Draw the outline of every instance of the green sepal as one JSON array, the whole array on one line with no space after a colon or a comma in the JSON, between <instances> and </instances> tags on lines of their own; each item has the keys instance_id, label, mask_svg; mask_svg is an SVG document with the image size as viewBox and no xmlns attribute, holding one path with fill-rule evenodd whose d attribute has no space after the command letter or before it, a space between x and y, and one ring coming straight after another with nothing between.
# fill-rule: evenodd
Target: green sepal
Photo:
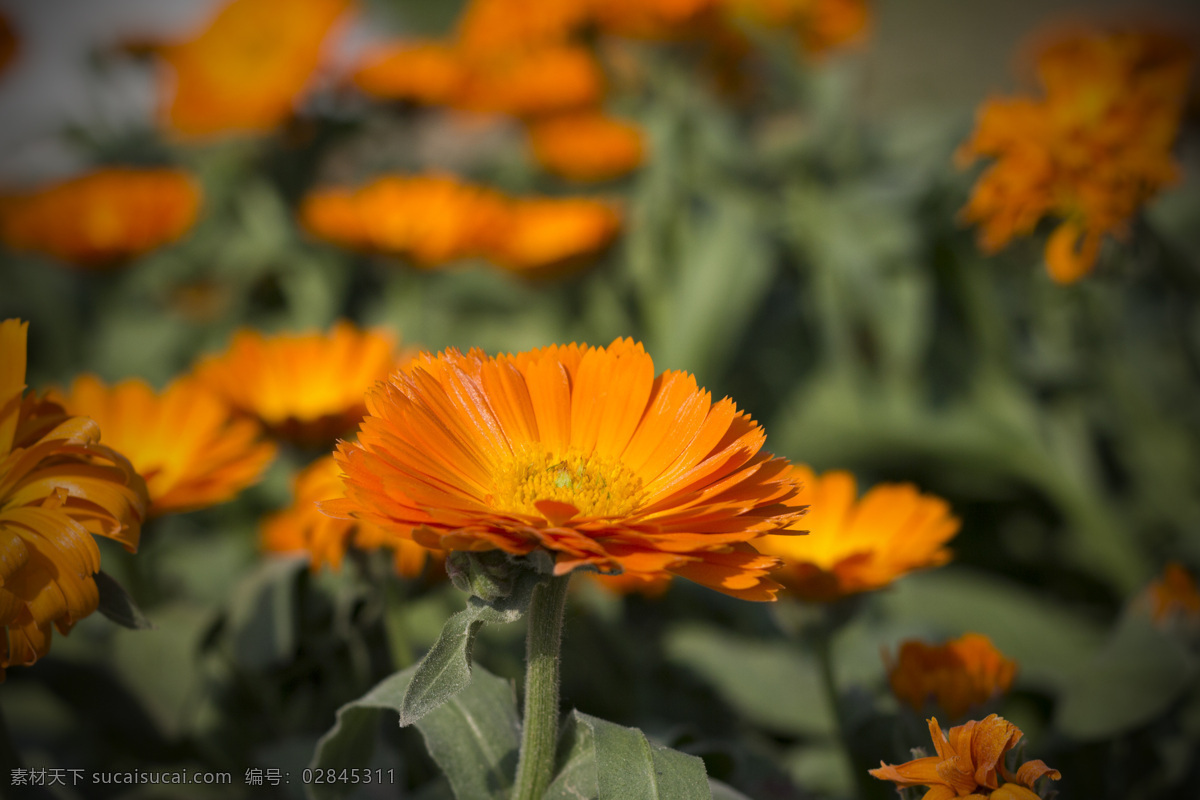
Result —
<instances>
[{"instance_id":1,"label":"green sepal","mask_svg":"<svg viewBox=\"0 0 1200 800\"><path fill-rule=\"evenodd\" d=\"M93 575L99 594L98 611L109 620L125 628L139 630L153 629L154 626L126 590L113 578L102 570Z\"/></svg>"}]
</instances>

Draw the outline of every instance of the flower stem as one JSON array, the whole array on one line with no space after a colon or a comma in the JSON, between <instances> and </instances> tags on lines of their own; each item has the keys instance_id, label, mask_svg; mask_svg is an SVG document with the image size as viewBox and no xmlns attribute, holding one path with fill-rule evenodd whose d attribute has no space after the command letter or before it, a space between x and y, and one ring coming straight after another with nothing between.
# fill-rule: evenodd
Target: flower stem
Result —
<instances>
[{"instance_id":1,"label":"flower stem","mask_svg":"<svg viewBox=\"0 0 1200 800\"><path fill-rule=\"evenodd\" d=\"M813 640L823 688L826 694L835 725L835 733L856 790L856 797L865 799L873 795L871 785L867 780L867 772L857 767L852 749L847 722L836 681L832 653L832 639L839 626L836 620L832 609L826 607L822 620L813 627Z\"/></svg>"},{"instance_id":2,"label":"flower stem","mask_svg":"<svg viewBox=\"0 0 1200 800\"><path fill-rule=\"evenodd\" d=\"M570 575L548 579L534 590L528 615L523 731L513 800L540 800L553 775L557 745L559 714L559 668L561 637L567 589Z\"/></svg>"}]
</instances>

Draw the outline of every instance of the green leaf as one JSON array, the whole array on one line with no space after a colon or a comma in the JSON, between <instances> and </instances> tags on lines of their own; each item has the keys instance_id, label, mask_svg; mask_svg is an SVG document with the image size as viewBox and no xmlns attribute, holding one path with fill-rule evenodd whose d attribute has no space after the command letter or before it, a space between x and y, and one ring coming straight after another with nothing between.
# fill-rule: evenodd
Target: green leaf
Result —
<instances>
[{"instance_id":1,"label":"green leaf","mask_svg":"<svg viewBox=\"0 0 1200 800\"><path fill-rule=\"evenodd\" d=\"M486 623L510 623L522 617L528 608L534 587L544 580L545 576L532 570L520 569L510 594L488 602L474 596L468 598L467 607L446 621L438 640L419 663L399 709L401 727L414 724L466 688L471 682L471 655L476 633Z\"/></svg>"},{"instance_id":2,"label":"green leaf","mask_svg":"<svg viewBox=\"0 0 1200 800\"><path fill-rule=\"evenodd\" d=\"M712 797L704 764L700 758L650 743L639 729L624 727L574 710L569 718L562 737L559 771L544 796L545 800L683 800L701 800Z\"/></svg>"},{"instance_id":3,"label":"green leaf","mask_svg":"<svg viewBox=\"0 0 1200 800\"><path fill-rule=\"evenodd\" d=\"M710 778L709 785L712 797L712 800L751 800L747 796L724 783Z\"/></svg>"},{"instance_id":4,"label":"green leaf","mask_svg":"<svg viewBox=\"0 0 1200 800\"><path fill-rule=\"evenodd\" d=\"M1197 659L1188 653L1180 643L1159 629L1143 613L1131 612L1126 614L1103 649L1071 675L1066 683L1057 708L1056 725L1061 731L1079 739L1092 740L1108 738L1146 723L1160 715L1188 689L1192 687L1198 668Z\"/></svg>"},{"instance_id":5,"label":"green leaf","mask_svg":"<svg viewBox=\"0 0 1200 800\"><path fill-rule=\"evenodd\" d=\"M99 612L109 620L126 628L138 630L154 629L154 625L148 619L125 589L114 579L101 570L93 576L99 592Z\"/></svg>"},{"instance_id":6,"label":"green leaf","mask_svg":"<svg viewBox=\"0 0 1200 800\"><path fill-rule=\"evenodd\" d=\"M308 558L301 556L266 559L234 587L229 612L234 651L239 662L252 669L261 669L289 661L297 649L297 632L296 628L298 592L297 578L308 566Z\"/></svg>"},{"instance_id":7,"label":"green leaf","mask_svg":"<svg viewBox=\"0 0 1200 800\"><path fill-rule=\"evenodd\" d=\"M416 723L431 755L445 773L458 800L505 800L511 789L519 746L520 726L513 689L508 681L477 668L469 686ZM310 766L313 770L333 768L337 770L364 767L368 762L374 747L380 714L385 711L400 712L408 689L418 669L413 666L386 679L361 698L339 709L335 726L319 741ZM315 800L330 800L344 796L351 785L315 784L308 787L309 797Z\"/></svg>"}]
</instances>

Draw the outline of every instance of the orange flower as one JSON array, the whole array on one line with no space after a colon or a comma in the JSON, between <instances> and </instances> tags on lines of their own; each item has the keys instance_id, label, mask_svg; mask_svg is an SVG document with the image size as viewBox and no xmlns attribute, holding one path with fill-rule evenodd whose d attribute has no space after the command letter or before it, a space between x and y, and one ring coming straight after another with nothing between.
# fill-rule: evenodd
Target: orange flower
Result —
<instances>
[{"instance_id":1,"label":"orange flower","mask_svg":"<svg viewBox=\"0 0 1200 800\"><path fill-rule=\"evenodd\" d=\"M538 162L548 170L565 178L582 181L606 180L628 173L641 165L644 155L644 144L641 130L635 125L594 111L548 118L529 125L529 135L533 153Z\"/></svg>"},{"instance_id":2,"label":"orange flower","mask_svg":"<svg viewBox=\"0 0 1200 800\"><path fill-rule=\"evenodd\" d=\"M368 410L356 443L342 442L336 455L345 475L346 500L323 504L325 511L370 522L432 549L473 551L500 550L520 556L540 549L554 557L558 576L585 565L649 577L672 573L746 600L772 600L779 586L766 576L778 560L758 554L748 541L795 523L803 510L787 505L797 490L787 462L762 451L765 433L728 398L714 403L689 374L669 371L655 377L653 362L640 344L620 338L607 347L554 346L492 358L479 351L423 354L368 393Z\"/></svg>"},{"instance_id":3,"label":"orange flower","mask_svg":"<svg viewBox=\"0 0 1200 800\"><path fill-rule=\"evenodd\" d=\"M68 416L58 404L24 394L25 385L27 324L12 319L0 322L0 623L5 627L0 640L0 681L6 668L15 664L30 665L49 651L52 625L65 635L77 621L98 609L99 595L93 576L100 570L100 555L93 533L116 540L131 552L136 550L147 500L145 485L125 458L99 442L100 430L90 418Z\"/></svg>"},{"instance_id":4,"label":"orange flower","mask_svg":"<svg viewBox=\"0 0 1200 800\"><path fill-rule=\"evenodd\" d=\"M603 574L592 572L582 572L582 577L600 587L606 592L620 596L624 596L635 593L649 599L655 599L661 597L670 588L671 576L667 574L659 575L641 575L633 573L615 574Z\"/></svg>"},{"instance_id":5,"label":"orange flower","mask_svg":"<svg viewBox=\"0 0 1200 800\"><path fill-rule=\"evenodd\" d=\"M231 0L219 11L208 27L191 40L159 46L158 53L169 68L161 84L166 124L179 133L191 136L204 136L228 131L267 132L286 119L319 65L323 44L337 21L351 4L351 0Z\"/></svg>"},{"instance_id":6,"label":"orange flower","mask_svg":"<svg viewBox=\"0 0 1200 800\"><path fill-rule=\"evenodd\" d=\"M807 466L795 466L794 479L804 487L794 501L811 507L802 524L810 536L800 538L768 536L759 543L759 550L782 558L785 567L775 576L799 597L808 600L829 601L853 593L879 589L911 570L946 564L951 555L943 545L958 532L959 523L943 499L921 493L910 484L881 484L874 487L856 502L856 482L849 472L831 471L819 477Z\"/></svg>"},{"instance_id":7,"label":"orange flower","mask_svg":"<svg viewBox=\"0 0 1200 800\"><path fill-rule=\"evenodd\" d=\"M498 228L485 254L510 270L529 275L545 273L567 266L606 247L619 233L621 222L620 216L612 206L601 201L578 198L545 198L515 200L509 207L505 226Z\"/></svg>"},{"instance_id":8,"label":"orange flower","mask_svg":"<svg viewBox=\"0 0 1200 800\"><path fill-rule=\"evenodd\" d=\"M456 34L456 41L463 51L476 58L506 53L531 47L564 43L586 25L591 14L593 2L589 0L470 0L459 19Z\"/></svg>"},{"instance_id":9,"label":"orange flower","mask_svg":"<svg viewBox=\"0 0 1200 800\"><path fill-rule=\"evenodd\" d=\"M550 45L505 52L471 62L465 85L455 105L468 110L526 117L563 112L596 105L600 102L604 89L604 78L597 60L588 49L570 45Z\"/></svg>"},{"instance_id":10,"label":"orange flower","mask_svg":"<svg viewBox=\"0 0 1200 800\"><path fill-rule=\"evenodd\" d=\"M342 245L411 257L418 266L429 266L483 254L496 229L504 224L507 215L506 202L499 193L442 175L422 175L409 177L384 176L353 192L342 189L327 189L312 193L301 203L301 223L314 235Z\"/></svg>"},{"instance_id":11,"label":"orange flower","mask_svg":"<svg viewBox=\"0 0 1200 800\"><path fill-rule=\"evenodd\" d=\"M598 26L607 33L643 39L673 39L689 37L707 31L711 25L710 13L719 5L720 0L605 0L594 5L594 12Z\"/></svg>"},{"instance_id":12,"label":"orange flower","mask_svg":"<svg viewBox=\"0 0 1200 800\"><path fill-rule=\"evenodd\" d=\"M312 445L328 442L352 428L365 414L364 393L374 382L381 380L397 365L396 337L382 330L361 331L345 320L334 325L328 333L286 333L265 337L257 331L244 329L236 333L226 353L205 357L195 366L194 376L236 409L259 418L276 436Z\"/></svg>"},{"instance_id":13,"label":"orange flower","mask_svg":"<svg viewBox=\"0 0 1200 800\"><path fill-rule=\"evenodd\" d=\"M427 104L453 104L460 95L467 76L467 68L459 55L451 46L435 42L403 42L382 46L367 55L352 75L353 83L366 94L379 98L412 101Z\"/></svg>"},{"instance_id":14,"label":"orange flower","mask_svg":"<svg viewBox=\"0 0 1200 800\"><path fill-rule=\"evenodd\" d=\"M995 696L1007 692L1015 675L1016 663L1002 655L985 635L970 633L941 645L930 645L914 640L903 641L895 663L885 654L891 687L895 696L919 712L932 697L953 718L963 717L971 707L983 704Z\"/></svg>"},{"instance_id":15,"label":"orange flower","mask_svg":"<svg viewBox=\"0 0 1200 800\"><path fill-rule=\"evenodd\" d=\"M943 733L935 717L929 720L930 731L937 755L918 759L896 766L881 763L881 767L868 771L877 779L894 781L898 788L925 786L930 787L922 800L973 800L989 797L993 800L1037 800L1038 796L1032 790L1034 783L1045 775L1056 781L1062 776L1039 760L1030 761L1020 766L1015 775L1009 772L1004 763L1006 753L1014 747L1024 734L1015 725L993 714L980 721L970 721L963 725L951 728L948 736ZM1002 787L999 782L1001 775L1006 782Z\"/></svg>"},{"instance_id":16,"label":"orange flower","mask_svg":"<svg viewBox=\"0 0 1200 800\"><path fill-rule=\"evenodd\" d=\"M1163 625L1170 624L1174 619L1179 618L1195 623L1200 621L1200 594L1195 580L1185 567L1177 562L1170 562L1164 568L1162 575L1151 583L1146 592L1151 618L1158 624Z\"/></svg>"},{"instance_id":17,"label":"orange flower","mask_svg":"<svg viewBox=\"0 0 1200 800\"><path fill-rule=\"evenodd\" d=\"M0 199L0 238L10 248L44 253L71 264L88 268L107 268L178 239L191 228L196 219L201 199L200 188L187 174L175 170L154 169L106 168L27 194Z\"/></svg>"},{"instance_id":18,"label":"orange flower","mask_svg":"<svg viewBox=\"0 0 1200 800\"><path fill-rule=\"evenodd\" d=\"M440 560L443 554L425 548L408 539L389 534L386 530L370 524L331 517L320 512L317 503L343 497L341 473L331 454L318 460L297 474L294 485L294 501L291 507L270 516L264 521L261 529L263 548L269 552L308 552L314 570L326 563L338 570L350 542L362 549L372 549L385 546L393 549L396 573L405 577L414 578L420 576L431 557Z\"/></svg>"},{"instance_id":19,"label":"orange flower","mask_svg":"<svg viewBox=\"0 0 1200 800\"><path fill-rule=\"evenodd\" d=\"M141 379L130 379L108 387L93 375L78 376L60 402L69 412L92 418L103 432L103 441L129 458L137 472L145 479L151 501L150 515L190 511L224 502L255 482L276 454L275 445L261 440L261 429L255 421L235 417L229 405L192 378L180 378L158 393Z\"/></svg>"},{"instance_id":20,"label":"orange flower","mask_svg":"<svg viewBox=\"0 0 1200 800\"><path fill-rule=\"evenodd\" d=\"M978 181L963 214L964 221L980 224L980 245L987 253L1001 249L1015 236L1029 234L1044 216L1060 219L1046 246L1045 256L1052 278L1061 283L1072 283L1093 269L1104 235L1122 235L1136 210L1177 177L1178 169L1170 154L1186 100L1191 56L1184 42L1165 35L1131 32L1106 33L1091 32L1062 38L1044 50L1038 61L1038 74L1045 93L1042 99L993 99L980 109L974 134L960 149L958 157L965 164L983 156L996 159Z\"/></svg>"},{"instance_id":21,"label":"orange flower","mask_svg":"<svg viewBox=\"0 0 1200 800\"><path fill-rule=\"evenodd\" d=\"M0 72L3 72L15 57L18 50L18 38L6 15L0 13Z\"/></svg>"}]
</instances>

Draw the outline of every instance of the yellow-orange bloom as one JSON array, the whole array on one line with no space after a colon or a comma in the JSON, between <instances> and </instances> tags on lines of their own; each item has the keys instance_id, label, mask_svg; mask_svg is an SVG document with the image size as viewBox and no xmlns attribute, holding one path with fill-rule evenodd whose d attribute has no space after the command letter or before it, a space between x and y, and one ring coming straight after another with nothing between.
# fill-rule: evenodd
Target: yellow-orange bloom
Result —
<instances>
[{"instance_id":1,"label":"yellow-orange bloom","mask_svg":"<svg viewBox=\"0 0 1200 800\"><path fill-rule=\"evenodd\" d=\"M921 493L911 484L880 484L871 488L860 500L856 500L856 481L849 472L831 471L818 477L809 467L797 465L794 478L803 487L795 502L810 506L802 525L810 534L802 538L770 536L757 543L760 550L782 558L785 567L775 575L794 595L807 600L827 601L851 594L880 588L913 570L946 564L951 554L943 545L958 532L959 522L943 499Z\"/></svg>"},{"instance_id":2,"label":"yellow-orange bloom","mask_svg":"<svg viewBox=\"0 0 1200 800\"><path fill-rule=\"evenodd\" d=\"M1050 215L1059 221L1046 246L1045 257L1052 278L1061 283L1073 282L1092 270L1104 235L1122 235L1136 210L1177 177L1178 169L1170 154L1186 101L1191 54L1183 42L1170 36L1141 32L1087 33L1061 38L1043 51L1038 61L1038 73L1044 92L1043 99L992 99L980 109L973 135L958 151L963 164L985 156L996 160L980 177L963 212L963 220L980 225L980 247L991 253L1003 247L1015 236L1030 234L1041 219Z\"/></svg>"},{"instance_id":3,"label":"yellow-orange bloom","mask_svg":"<svg viewBox=\"0 0 1200 800\"><path fill-rule=\"evenodd\" d=\"M748 600L772 600L779 587L766 573L779 562L754 550L749 540L793 525L803 511L789 504L797 490L787 462L762 450L765 432L727 398L715 403L689 374L669 371L655 377L653 361L640 344L620 338L606 348L569 344L490 358L478 350L423 354L368 392L368 413L355 443L342 442L336 456L345 476L346 500L323 504L326 511L376 524L420 544L447 551L499 550L520 555L542 550L555 558L555 574L564 575L584 565L652 577L670 573Z\"/></svg>"},{"instance_id":4,"label":"yellow-orange bloom","mask_svg":"<svg viewBox=\"0 0 1200 800\"><path fill-rule=\"evenodd\" d=\"M319 510L318 503L343 497L341 473L333 457L329 455L315 461L298 474L294 482L294 500L291 506L266 518L261 527L261 542L267 552L308 552L314 571L326 563L335 569L340 567L347 548L352 544L361 549L389 548L393 550L395 570L399 575L411 578L420 576L430 558L441 561L443 554L423 547L409 539L396 536L377 526L353 520L330 517Z\"/></svg>"},{"instance_id":5,"label":"yellow-orange bloom","mask_svg":"<svg viewBox=\"0 0 1200 800\"><path fill-rule=\"evenodd\" d=\"M937 755L918 759L895 766L882 763L880 767L869 771L875 778L892 781L900 788L926 785L929 789L922 800L972 800L989 797L993 800L1037 800L1038 795L1031 791L1036 781L1045 776L1057 781L1062 775L1039 760L1029 761L1021 765L1015 774L1008 771L1004 762L1005 756L1024 735L1019 728L993 713L981 721L973 720L949 730L948 735L943 733L935 717L929 720L930 732ZM1007 783L999 784L1001 776Z\"/></svg>"},{"instance_id":6,"label":"yellow-orange bloom","mask_svg":"<svg viewBox=\"0 0 1200 800\"><path fill-rule=\"evenodd\" d=\"M475 58L507 53L532 47L565 43L589 21L594 3L589 0L469 0L459 20L455 36L456 43L464 52Z\"/></svg>"},{"instance_id":7,"label":"yellow-orange bloom","mask_svg":"<svg viewBox=\"0 0 1200 800\"><path fill-rule=\"evenodd\" d=\"M92 534L105 536L121 543L128 551L136 551L147 501L145 484L124 457L100 443L100 429L91 419L66 414L55 402L24 395L27 325L13 319L0 322L0 623L4 629L0 642L0 681L9 665L30 665L49 651L52 625L62 634L98 607L99 593L93 576L100 570L100 553Z\"/></svg>"},{"instance_id":8,"label":"yellow-orange bloom","mask_svg":"<svg viewBox=\"0 0 1200 800\"><path fill-rule=\"evenodd\" d=\"M889 681L894 695L919 712L932 699L953 718L963 717L971 708L1009 691L1016 671L1016 663L1007 658L994 647L987 636L970 633L941 645L931 645L913 639L903 642L894 663L884 654L888 663Z\"/></svg>"},{"instance_id":9,"label":"yellow-orange bloom","mask_svg":"<svg viewBox=\"0 0 1200 800\"><path fill-rule=\"evenodd\" d=\"M620 231L621 219L616 209L603 201L580 198L515 199L509 206L504 226L494 229L494 235L484 254L510 270L528 275L539 275L573 265L607 247Z\"/></svg>"},{"instance_id":10,"label":"yellow-orange bloom","mask_svg":"<svg viewBox=\"0 0 1200 800\"><path fill-rule=\"evenodd\" d=\"M509 51L472 62L462 92L454 105L469 110L525 117L564 112L597 105L603 96L604 78L599 63L590 51L582 47L570 45L549 45L541 47Z\"/></svg>"},{"instance_id":11,"label":"yellow-orange bloom","mask_svg":"<svg viewBox=\"0 0 1200 800\"><path fill-rule=\"evenodd\" d=\"M262 430L255 421L234 415L232 407L193 378L179 378L159 393L141 379L129 379L108 387L92 374L77 377L60 401L70 413L92 418L101 428L104 443L124 454L146 482L152 515L188 511L223 503L254 483L275 456L276 446L261 439Z\"/></svg>"},{"instance_id":12,"label":"yellow-orange bloom","mask_svg":"<svg viewBox=\"0 0 1200 800\"><path fill-rule=\"evenodd\" d=\"M267 336L248 328L237 332L225 353L204 357L193 370L197 379L239 411L257 417L268 429L282 438L313 445L328 442L353 428L365 413L364 394L369 386L385 377L398 364L397 337L383 330L360 330L351 323L342 320L325 333L286 333Z\"/></svg>"},{"instance_id":13,"label":"yellow-orange bloom","mask_svg":"<svg viewBox=\"0 0 1200 800\"><path fill-rule=\"evenodd\" d=\"M226 132L267 132L287 118L319 66L324 42L352 0L231 0L219 10L208 27L189 40L160 46L158 52L167 68L161 81L165 122L181 135L202 136Z\"/></svg>"},{"instance_id":14,"label":"yellow-orange bloom","mask_svg":"<svg viewBox=\"0 0 1200 800\"><path fill-rule=\"evenodd\" d=\"M183 172L165 169L108 168L99 170L26 194L0 198L0 238L9 248L43 253L73 265L89 268L110 267L181 238L195 223L201 200L201 192L195 181Z\"/></svg>"},{"instance_id":15,"label":"yellow-orange bloom","mask_svg":"<svg viewBox=\"0 0 1200 800\"><path fill-rule=\"evenodd\" d=\"M451 46L437 42L399 42L381 46L366 55L353 74L352 81L363 92L377 98L411 101L431 105L452 105L460 95L467 77L467 67L458 52Z\"/></svg>"},{"instance_id":16,"label":"yellow-orange bloom","mask_svg":"<svg viewBox=\"0 0 1200 800\"><path fill-rule=\"evenodd\" d=\"M630 172L642 164L645 147L642 132L636 125L596 112L583 112L546 118L529 125L529 136L533 155L542 166L553 173L572 180L587 181L607 180Z\"/></svg>"},{"instance_id":17,"label":"yellow-orange bloom","mask_svg":"<svg viewBox=\"0 0 1200 800\"><path fill-rule=\"evenodd\" d=\"M410 177L384 176L355 191L336 188L315 191L305 198L300 209L301 224L313 235L346 246L411 257L417 266L432 266L463 258L485 255L491 242L506 222L507 202L499 192L465 183L446 175L419 175Z\"/></svg>"}]
</instances>

